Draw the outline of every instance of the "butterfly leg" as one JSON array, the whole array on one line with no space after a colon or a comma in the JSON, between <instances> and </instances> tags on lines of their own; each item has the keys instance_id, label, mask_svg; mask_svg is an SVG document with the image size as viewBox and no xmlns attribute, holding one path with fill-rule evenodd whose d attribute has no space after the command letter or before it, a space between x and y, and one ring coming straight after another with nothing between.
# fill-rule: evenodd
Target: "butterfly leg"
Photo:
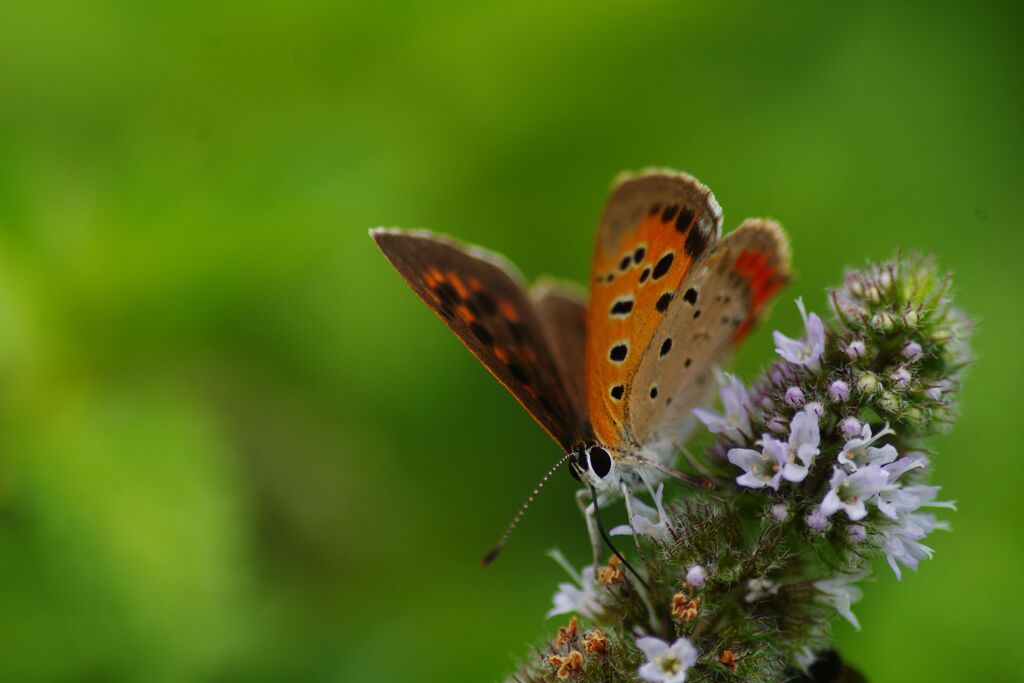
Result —
<instances>
[{"instance_id":1,"label":"butterfly leg","mask_svg":"<svg viewBox=\"0 0 1024 683\"><path fill-rule=\"evenodd\" d=\"M576 494L576 498L577 504L586 522L588 534L591 541L594 563L596 565L600 564L602 547L601 540L595 516L595 508L592 501L590 501L590 493L585 489L579 489Z\"/></svg>"}]
</instances>

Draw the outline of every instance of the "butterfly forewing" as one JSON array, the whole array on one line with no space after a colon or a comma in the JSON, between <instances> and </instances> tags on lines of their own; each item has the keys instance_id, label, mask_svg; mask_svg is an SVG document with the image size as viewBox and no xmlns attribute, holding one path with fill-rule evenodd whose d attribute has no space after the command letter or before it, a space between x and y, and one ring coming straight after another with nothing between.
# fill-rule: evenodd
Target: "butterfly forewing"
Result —
<instances>
[{"instance_id":1,"label":"butterfly forewing","mask_svg":"<svg viewBox=\"0 0 1024 683\"><path fill-rule=\"evenodd\" d=\"M724 363L733 347L751 330L766 306L787 281L789 264L788 245L784 234L775 222L759 219L748 219L738 228L723 238L707 257L696 264L682 281L678 291L651 340L650 348L640 362L627 408L632 437L647 450L666 458L676 451L692 424L691 409L701 404L716 387L711 377L711 368Z\"/></svg>"},{"instance_id":2,"label":"butterfly forewing","mask_svg":"<svg viewBox=\"0 0 1024 683\"><path fill-rule=\"evenodd\" d=\"M634 378L657 330L672 307L685 276L713 249L721 229L721 210L710 191L690 176L667 172L652 172L621 181L613 190L600 225L591 275L591 294L587 312L587 333L584 376L587 408L595 434L602 443L613 447L638 443L630 431L628 410L635 387Z\"/></svg>"},{"instance_id":3,"label":"butterfly forewing","mask_svg":"<svg viewBox=\"0 0 1024 683\"><path fill-rule=\"evenodd\" d=\"M423 301L434 310L465 345L516 398L539 424L566 450L571 446L580 420L566 391L558 364L549 347L547 337L534 306L514 268L499 256L428 232L381 229L371 231L371 235L390 262Z\"/></svg>"}]
</instances>

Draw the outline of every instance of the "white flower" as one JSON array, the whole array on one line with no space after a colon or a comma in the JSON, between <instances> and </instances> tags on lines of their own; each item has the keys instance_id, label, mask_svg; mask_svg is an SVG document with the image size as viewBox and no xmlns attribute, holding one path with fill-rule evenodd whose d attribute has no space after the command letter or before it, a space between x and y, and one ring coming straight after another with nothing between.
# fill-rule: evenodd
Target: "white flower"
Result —
<instances>
[{"instance_id":1,"label":"white flower","mask_svg":"<svg viewBox=\"0 0 1024 683\"><path fill-rule=\"evenodd\" d=\"M747 585L748 591L744 598L746 602L750 603L778 594L778 587L776 583L764 577L754 578L749 580Z\"/></svg>"},{"instance_id":2,"label":"white flower","mask_svg":"<svg viewBox=\"0 0 1024 683\"><path fill-rule=\"evenodd\" d=\"M652 637L637 638L636 644L645 654L647 662L640 667L638 671L640 678L646 681L657 683L685 683L687 670L695 664L698 658L698 652L686 637L681 637L670 645L660 639Z\"/></svg>"},{"instance_id":3,"label":"white flower","mask_svg":"<svg viewBox=\"0 0 1024 683\"><path fill-rule=\"evenodd\" d=\"M702 565L694 565L689 568L686 577L686 583L695 587L700 587L704 585L708 577L708 572Z\"/></svg>"},{"instance_id":4,"label":"white flower","mask_svg":"<svg viewBox=\"0 0 1024 683\"><path fill-rule=\"evenodd\" d=\"M920 560L930 558L934 552L931 548L918 542L935 529L949 530L948 524L938 521L934 515L928 514L911 513L904 515L901 519L901 524L888 529L884 535L883 548L888 562L898 579L903 578L899 563L916 570Z\"/></svg>"},{"instance_id":5,"label":"white flower","mask_svg":"<svg viewBox=\"0 0 1024 683\"><path fill-rule=\"evenodd\" d=\"M601 602L596 581L596 565L589 565L584 568L582 574L578 573L558 550L552 550L547 553L565 569L575 583L562 582L558 586L558 590L553 597L553 608L546 613L546 618L561 614L574 612L591 619L599 619L605 610L605 605Z\"/></svg>"},{"instance_id":6,"label":"white flower","mask_svg":"<svg viewBox=\"0 0 1024 683\"><path fill-rule=\"evenodd\" d=\"M891 444L880 447L870 445L883 436L895 434L887 425L872 437L870 425L864 424L859 436L849 439L840 453L837 459L845 468L849 472L853 472L862 466L874 464L885 465L897 460L898 452Z\"/></svg>"},{"instance_id":7,"label":"white flower","mask_svg":"<svg viewBox=\"0 0 1024 683\"><path fill-rule=\"evenodd\" d=\"M817 601L832 605L840 615L852 624L856 630L860 630L860 625L856 617L851 610L852 603L859 601L863 594L860 588L851 584L866 577L866 573L852 575L841 575L835 578L818 581L812 585L822 594L815 597Z\"/></svg>"},{"instance_id":8,"label":"white flower","mask_svg":"<svg viewBox=\"0 0 1024 683\"><path fill-rule=\"evenodd\" d=\"M867 515L866 502L885 488L889 480L888 474L877 463L862 467L851 475L839 467L834 468L829 491L821 502L821 511L826 516L830 516L840 510L845 510L849 519L855 521L862 519Z\"/></svg>"},{"instance_id":9,"label":"white flower","mask_svg":"<svg viewBox=\"0 0 1024 683\"><path fill-rule=\"evenodd\" d=\"M777 331L773 333L777 353L791 363L807 367L810 371L817 371L820 367L820 359L824 349L825 341L825 331L823 322L816 314L812 313L808 315L804 306L802 299L797 299L796 303L803 319L806 331L806 340L796 340L789 338Z\"/></svg>"},{"instance_id":10,"label":"white flower","mask_svg":"<svg viewBox=\"0 0 1024 683\"><path fill-rule=\"evenodd\" d=\"M750 416L753 408L748 391L741 381L734 375L721 372L715 368L715 375L721 387L720 396L725 414L721 415L705 409L697 408L691 412L713 433L721 433L737 441L742 441L744 436L751 437Z\"/></svg>"},{"instance_id":11,"label":"white flower","mask_svg":"<svg viewBox=\"0 0 1024 683\"><path fill-rule=\"evenodd\" d=\"M662 500L664 489L664 484L660 483L654 495L655 508L652 508L637 498L631 496L631 504L634 514L631 520L632 524L618 526L610 530L610 535L626 535L634 533L641 535L646 535L662 543L667 543L672 540Z\"/></svg>"},{"instance_id":12,"label":"white flower","mask_svg":"<svg viewBox=\"0 0 1024 683\"><path fill-rule=\"evenodd\" d=\"M807 408L793 416L790 425L790 433L786 450L786 460L781 474L787 481L800 482L805 478L814 459L819 453L820 434L818 417L814 410L814 404L808 404Z\"/></svg>"},{"instance_id":13,"label":"white flower","mask_svg":"<svg viewBox=\"0 0 1024 683\"><path fill-rule=\"evenodd\" d=\"M762 452L741 448L730 449L726 455L729 462L743 469L745 473L737 477L736 482L741 485L751 488L762 488L766 486L778 491L782 474L782 470L786 463L787 445L765 433L762 438Z\"/></svg>"}]
</instances>

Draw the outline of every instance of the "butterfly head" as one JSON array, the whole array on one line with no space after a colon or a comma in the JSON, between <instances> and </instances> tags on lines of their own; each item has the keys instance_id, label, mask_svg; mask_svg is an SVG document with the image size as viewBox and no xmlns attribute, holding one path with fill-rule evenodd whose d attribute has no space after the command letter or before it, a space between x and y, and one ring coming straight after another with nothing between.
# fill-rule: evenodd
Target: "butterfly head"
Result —
<instances>
[{"instance_id":1,"label":"butterfly head","mask_svg":"<svg viewBox=\"0 0 1024 683\"><path fill-rule=\"evenodd\" d=\"M609 489L617 489L620 472L616 462L621 458L613 450L600 444L591 442L580 444L574 448L569 459L569 465L570 473L577 479L600 490Z\"/></svg>"}]
</instances>

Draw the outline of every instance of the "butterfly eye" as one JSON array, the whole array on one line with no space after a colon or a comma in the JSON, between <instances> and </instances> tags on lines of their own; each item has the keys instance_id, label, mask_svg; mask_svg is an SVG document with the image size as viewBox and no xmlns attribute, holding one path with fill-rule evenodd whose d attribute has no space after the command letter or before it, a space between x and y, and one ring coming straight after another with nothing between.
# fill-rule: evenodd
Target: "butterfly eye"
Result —
<instances>
[{"instance_id":1,"label":"butterfly eye","mask_svg":"<svg viewBox=\"0 0 1024 683\"><path fill-rule=\"evenodd\" d=\"M610 472L612 465L612 460L610 454L603 448L599 446L595 446L588 449L587 454L590 468L598 477L603 479Z\"/></svg>"}]
</instances>

